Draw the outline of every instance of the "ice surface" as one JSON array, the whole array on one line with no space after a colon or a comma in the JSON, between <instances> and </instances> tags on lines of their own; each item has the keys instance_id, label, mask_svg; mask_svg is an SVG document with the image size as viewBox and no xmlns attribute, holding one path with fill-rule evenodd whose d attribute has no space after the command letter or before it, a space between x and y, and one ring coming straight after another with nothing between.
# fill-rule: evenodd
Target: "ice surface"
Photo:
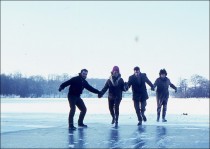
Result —
<instances>
[{"instance_id":1,"label":"ice surface","mask_svg":"<svg viewBox=\"0 0 210 149\"><path fill-rule=\"evenodd\" d=\"M3 106L1 107L3 112L17 113L65 113L69 112L69 107L68 100L66 99L51 98L47 99L45 98L41 99L31 98L21 98L19 99L1 99L1 103ZM184 114L182 113L201 115L208 115L209 113L209 99L195 99L180 99L170 98L168 104L168 109L167 113L170 114ZM94 98L93 99L89 98L85 98L84 100L86 105L88 109L88 113L91 114L107 114L109 113L108 108L108 103L107 99L104 98L100 99ZM123 98L123 99L120 106L120 110L121 114L132 114L135 112L131 98ZM154 97L147 99L147 111L145 112L152 114L156 113L156 99ZM78 109L76 112L79 113Z\"/></svg>"},{"instance_id":2,"label":"ice surface","mask_svg":"<svg viewBox=\"0 0 210 149\"><path fill-rule=\"evenodd\" d=\"M128 99L124 99L121 103L120 109L119 128L114 128L111 124L111 118L109 114L107 99L84 99L87 109L87 114L84 121L89 127L85 129L79 128L75 131L69 131L67 122L68 118L69 107L67 99L1 99L1 147L4 148L209 148L209 99L169 99L167 117L168 123L156 122L156 103L154 98L148 100L146 115L148 120L147 122L143 122L143 126L137 127L137 119L133 105L132 100ZM77 126L77 122L79 111L77 108L75 119L75 126ZM183 113L187 113L189 115L183 115Z\"/></svg>"}]
</instances>

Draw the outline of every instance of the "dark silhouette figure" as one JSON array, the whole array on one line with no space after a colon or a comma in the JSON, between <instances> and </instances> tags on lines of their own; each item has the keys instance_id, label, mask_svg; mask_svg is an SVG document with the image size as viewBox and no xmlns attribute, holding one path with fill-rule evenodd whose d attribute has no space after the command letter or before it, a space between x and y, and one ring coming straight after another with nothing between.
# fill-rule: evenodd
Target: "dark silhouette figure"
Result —
<instances>
[{"instance_id":1,"label":"dark silhouette figure","mask_svg":"<svg viewBox=\"0 0 210 149\"><path fill-rule=\"evenodd\" d=\"M69 129L71 129L75 130L76 128L75 126L74 128L73 118L75 114L76 109L76 105L78 107L81 112L80 113L78 121L78 126L81 127L88 127L83 122L87 109L85 105L83 100L81 99L80 95L81 95L84 88L91 92L98 94L99 94L99 91L91 86L90 86L86 80L87 74L88 74L88 70L84 69L82 69L78 76L74 77L67 81L61 84L59 88L59 91L63 90L65 87L70 86L69 89L68 95L68 99L70 107L69 118Z\"/></svg>"},{"instance_id":2,"label":"dark silhouette figure","mask_svg":"<svg viewBox=\"0 0 210 149\"><path fill-rule=\"evenodd\" d=\"M108 89L109 89L108 96L108 100L109 110L112 117L112 121L111 124L115 124L116 128L118 126L119 110L120 103L122 99L122 91L126 91L125 86L125 84L122 78L120 73L119 68L118 66L114 66L112 72L111 70L111 75L107 81L106 82L104 87L101 91L99 95L99 98L103 96Z\"/></svg>"},{"instance_id":3,"label":"dark silhouette figure","mask_svg":"<svg viewBox=\"0 0 210 149\"><path fill-rule=\"evenodd\" d=\"M153 91L154 89L153 84L151 82L147 77L145 73L141 73L139 67L135 67L134 70L134 74L129 77L128 86L129 89L131 85L132 86L133 98L134 106L138 119L139 122L138 125L142 125L142 119L143 117L143 121L147 121L145 114L147 102L145 101L149 98L148 95L146 87L146 83L150 86Z\"/></svg>"},{"instance_id":4,"label":"dark silhouette figure","mask_svg":"<svg viewBox=\"0 0 210 149\"><path fill-rule=\"evenodd\" d=\"M161 69L159 73L159 78L157 78L154 84L154 88L157 87L156 93L157 107L157 121L159 122L161 110L162 105L163 106L162 115L162 120L163 122L167 122L167 120L165 118L167 109L167 105L169 96L169 92L168 90L169 86L175 90L175 92L177 92L177 88L171 83L169 78L165 77L167 76L167 73L165 69Z\"/></svg>"}]
</instances>

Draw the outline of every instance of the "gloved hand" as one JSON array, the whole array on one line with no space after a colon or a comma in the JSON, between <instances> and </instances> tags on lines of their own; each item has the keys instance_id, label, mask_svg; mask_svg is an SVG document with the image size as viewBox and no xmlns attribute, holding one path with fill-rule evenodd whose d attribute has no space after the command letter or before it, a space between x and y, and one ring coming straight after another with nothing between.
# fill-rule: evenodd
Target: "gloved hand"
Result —
<instances>
[{"instance_id":1,"label":"gloved hand","mask_svg":"<svg viewBox=\"0 0 210 149\"><path fill-rule=\"evenodd\" d=\"M177 93L177 87L175 90L175 93Z\"/></svg>"},{"instance_id":2,"label":"gloved hand","mask_svg":"<svg viewBox=\"0 0 210 149\"><path fill-rule=\"evenodd\" d=\"M129 88L127 81L126 83L125 81L124 86L125 91L127 91Z\"/></svg>"},{"instance_id":3,"label":"gloved hand","mask_svg":"<svg viewBox=\"0 0 210 149\"><path fill-rule=\"evenodd\" d=\"M60 91L58 92L61 92L62 88L60 86L58 90Z\"/></svg>"},{"instance_id":4,"label":"gloved hand","mask_svg":"<svg viewBox=\"0 0 210 149\"><path fill-rule=\"evenodd\" d=\"M101 98L103 95L104 94L100 91L98 94L98 98Z\"/></svg>"}]
</instances>

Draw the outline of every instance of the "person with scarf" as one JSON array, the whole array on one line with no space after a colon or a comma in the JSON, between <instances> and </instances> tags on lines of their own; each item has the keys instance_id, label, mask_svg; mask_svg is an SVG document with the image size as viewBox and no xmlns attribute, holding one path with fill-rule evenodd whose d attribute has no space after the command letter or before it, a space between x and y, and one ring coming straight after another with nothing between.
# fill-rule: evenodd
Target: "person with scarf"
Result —
<instances>
[{"instance_id":1,"label":"person with scarf","mask_svg":"<svg viewBox=\"0 0 210 149\"><path fill-rule=\"evenodd\" d=\"M119 113L119 109L120 103L122 99L122 91L126 91L124 80L121 77L120 71L118 66L114 66L111 72L111 76L109 78L106 82L104 87L100 92L99 96L97 97L101 98L106 92L109 88L108 96L108 100L109 110L112 117L112 121L111 124L115 124L116 128L118 125Z\"/></svg>"}]
</instances>

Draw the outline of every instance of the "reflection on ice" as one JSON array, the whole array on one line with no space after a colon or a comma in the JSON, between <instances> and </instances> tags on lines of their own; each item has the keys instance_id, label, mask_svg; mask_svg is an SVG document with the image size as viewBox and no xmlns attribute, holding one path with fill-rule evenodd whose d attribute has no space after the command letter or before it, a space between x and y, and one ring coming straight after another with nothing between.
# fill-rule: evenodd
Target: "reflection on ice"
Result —
<instances>
[{"instance_id":1,"label":"reflection on ice","mask_svg":"<svg viewBox=\"0 0 210 149\"><path fill-rule=\"evenodd\" d=\"M134 146L133 144L132 148L145 148L146 147L146 143L144 139L143 134L145 133L146 127L144 126L141 126L137 127L136 133L137 132L138 133L135 140L133 142Z\"/></svg>"},{"instance_id":2,"label":"reflection on ice","mask_svg":"<svg viewBox=\"0 0 210 149\"><path fill-rule=\"evenodd\" d=\"M112 128L111 130L110 128L109 136L110 134L109 142L109 146L107 147L112 148L119 148L119 141L118 143L120 136L119 137L119 132L118 128Z\"/></svg>"},{"instance_id":3,"label":"reflection on ice","mask_svg":"<svg viewBox=\"0 0 210 149\"><path fill-rule=\"evenodd\" d=\"M166 148L166 146L165 146L168 140L167 137L167 131L166 127L162 126L157 126L156 129L156 140L158 148Z\"/></svg>"}]
</instances>

